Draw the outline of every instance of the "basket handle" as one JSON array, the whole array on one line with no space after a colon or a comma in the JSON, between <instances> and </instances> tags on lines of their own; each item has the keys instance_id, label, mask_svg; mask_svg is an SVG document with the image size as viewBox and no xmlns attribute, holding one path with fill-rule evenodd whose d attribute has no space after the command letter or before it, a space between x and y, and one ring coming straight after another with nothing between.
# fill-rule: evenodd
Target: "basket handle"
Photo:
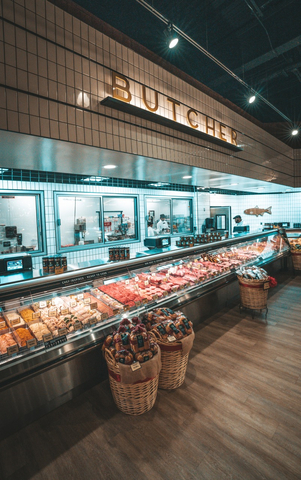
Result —
<instances>
[{"instance_id":1,"label":"basket handle","mask_svg":"<svg viewBox=\"0 0 301 480\"><path fill-rule=\"evenodd\" d=\"M152 341L156 341L158 337L157 337L153 331L149 331L148 333L150 336L152 340Z\"/></svg>"},{"instance_id":2,"label":"basket handle","mask_svg":"<svg viewBox=\"0 0 301 480\"><path fill-rule=\"evenodd\" d=\"M114 357L110 351L110 349L109 351L106 347L105 350L106 353L114 364L116 367L117 363Z\"/></svg>"}]
</instances>

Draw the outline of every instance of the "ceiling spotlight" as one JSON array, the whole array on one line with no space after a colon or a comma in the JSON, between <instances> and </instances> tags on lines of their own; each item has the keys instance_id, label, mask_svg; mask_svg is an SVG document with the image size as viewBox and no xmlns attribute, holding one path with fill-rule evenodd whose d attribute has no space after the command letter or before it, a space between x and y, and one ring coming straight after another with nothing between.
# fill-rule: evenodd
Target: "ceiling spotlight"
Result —
<instances>
[{"instance_id":1,"label":"ceiling spotlight","mask_svg":"<svg viewBox=\"0 0 301 480\"><path fill-rule=\"evenodd\" d=\"M191 175L187 175L182 177L184 179L189 179L193 177Z\"/></svg>"},{"instance_id":2,"label":"ceiling spotlight","mask_svg":"<svg viewBox=\"0 0 301 480\"><path fill-rule=\"evenodd\" d=\"M299 134L299 132L298 128L294 128L292 131L292 135L295 136Z\"/></svg>"},{"instance_id":3,"label":"ceiling spotlight","mask_svg":"<svg viewBox=\"0 0 301 480\"><path fill-rule=\"evenodd\" d=\"M178 43L179 39L176 33L174 32L173 27L171 23L168 23L167 27L164 31L164 32L166 36L166 40L167 44L170 49L174 48Z\"/></svg>"},{"instance_id":4,"label":"ceiling spotlight","mask_svg":"<svg viewBox=\"0 0 301 480\"><path fill-rule=\"evenodd\" d=\"M116 167L116 165L106 165L102 167L105 169L115 169Z\"/></svg>"},{"instance_id":5,"label":"ceiling spotlight","mask_svg":"<svg viewBox=\"0 0 301 480\"><path fill-rule=\"evenodd\" d=\"M251 104L255 102L256 98L257 97L253 94L248 98L248 102Z\"/></svg>"}]
</instances>

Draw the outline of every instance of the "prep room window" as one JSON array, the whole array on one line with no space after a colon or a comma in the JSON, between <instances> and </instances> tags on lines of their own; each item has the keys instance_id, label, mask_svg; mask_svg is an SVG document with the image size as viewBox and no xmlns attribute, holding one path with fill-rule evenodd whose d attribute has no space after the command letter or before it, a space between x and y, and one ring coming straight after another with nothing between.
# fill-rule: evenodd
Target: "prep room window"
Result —
<instances>
[{"instance_id":1,"label":"prep room window","mask_svg":"<svg viewBox=\"0 0 301 480\"><path fill-rule=\"evenodd\" d=\"M135 197L111 197L103 197L104 234L105 242L123 241L130 240L138 240L137 198Z\"/></svg>"},{"instance_id":2,"label":"prep room window","mask_svg":"<svg viewBox=\"0 0 301 480\"><path fill-rule=\"evenodd\" d=\"M45 249L45 233L44 212L41 205L44 204L42 192L36 193L23 193L12 191L0 191L0 253L5 255L20 252L29 252L34 255L44 253Z\"/></svg>"},{"instance_id":3,"label":"prep room window","mask_svg":"<svg viewBox=\"0 0 301 480\"><path fill-rule=\"evenodd\" d=\"M172 199L172 206L173 220L172 225L174 234L185 235L193 233L192 216L192 199Z\"/></svg>"},{"instance_id":4,"label":"prep room window","mask_svg":"<svg viewBox=\"0 0 301 480\"><path fill-rule=\"evenodd\" d=\"M66 195L58 195L56 205L57 211L58 243L59 250L76 247L76 249L86 246L94 247L103 242L102 229L101 200L100 196Z\"/></svg>"},{"instance_id":5,"label":"prep room window","mask_svg":"<svg viewBox=\"0 0 301 480\"><path fill-rule=\"evenodd\" d=\"M146 226L149 222L153 223L153 227L155 234L160 235L170 234L171 205L171 201L169 198L157 197L150 197L146 199L147 219Z\"/></svg>"}]
</instances>

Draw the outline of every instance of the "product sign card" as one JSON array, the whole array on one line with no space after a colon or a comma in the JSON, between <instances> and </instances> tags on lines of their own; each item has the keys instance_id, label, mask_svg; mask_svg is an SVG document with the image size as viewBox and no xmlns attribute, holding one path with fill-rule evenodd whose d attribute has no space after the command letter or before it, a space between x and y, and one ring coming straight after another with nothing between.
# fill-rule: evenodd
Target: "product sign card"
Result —
<instances>
[{"instance_id":1,"label":"product sign card","mask_svg":"<svg viewBox=\"0 0 301 480\"><path fill-rule=\"evenodd\" d=\"M7 354L10 356L17 353L19 350L18 345L16 344L14 345L13 345L7 348Z\"/></svg>"},{"instance_id":2,"label":"product sign card","mask_svg":"<svg viewBox=\"0 0 301 480\"><path fill-rule=\"evenodd\" d=\"M43 336L43 340L44 342L48 342L48 341L52 340L53 337L51 333L49 333L44 335Z\"/></svg>"},{"instance_id":3,"label":"product sign card","mask_svg":"<svg viewBox=\"0 0 301 480\"><path fill-rule=\"evenodd\" d=\"M136 362L132 364L131 367L132 371L135 371L141 369L141 364L138 362Z\"/></svg>"},{"instance_id":4,"label":"product sign card","mask_svg":"<svg viewBox=\"0 0 301 480\"><path fill-rule=\"evenodd\" d=\"M36 339L32 338L34 339L27 340L26 344L29 349L37 345L37 343Z\"/></svg>"},{"instance_id":5,"label":"product sign card","mask_svg":"<svg viewBox=\"0 0 301 480\"><path fill-rule=\"evenodd\" d=\"M177 340L176 339L174 335L171 335L167 337L167 339L169 342L173 342Z\"/></svg>"}]
</instances>

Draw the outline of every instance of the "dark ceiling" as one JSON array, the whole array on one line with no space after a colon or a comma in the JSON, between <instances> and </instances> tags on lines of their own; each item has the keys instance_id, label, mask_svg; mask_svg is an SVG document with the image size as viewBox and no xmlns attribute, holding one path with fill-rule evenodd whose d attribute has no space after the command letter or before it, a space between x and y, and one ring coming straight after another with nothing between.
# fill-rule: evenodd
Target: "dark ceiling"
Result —
<instances>
[{"instance_id":1,"label":"dark ceiling","mask_svg":"<svg viewBox=\"0 0 301 480\"><path fill-rule=\"evenodd\" d=\"M301 125L301 0L147 0L149 4L213 55L271 103L295 124ZM164 41L164 23L135 0L75 0L76 3L107 23L128 36L243 109L262 123L279 138L294 147L301 147L301 132L298 138L290 138L284 118L260 100L251 105L246 102L247 90L211 60L182 38L175 50L168 50Z\"/></svg>"}]
</instances>

